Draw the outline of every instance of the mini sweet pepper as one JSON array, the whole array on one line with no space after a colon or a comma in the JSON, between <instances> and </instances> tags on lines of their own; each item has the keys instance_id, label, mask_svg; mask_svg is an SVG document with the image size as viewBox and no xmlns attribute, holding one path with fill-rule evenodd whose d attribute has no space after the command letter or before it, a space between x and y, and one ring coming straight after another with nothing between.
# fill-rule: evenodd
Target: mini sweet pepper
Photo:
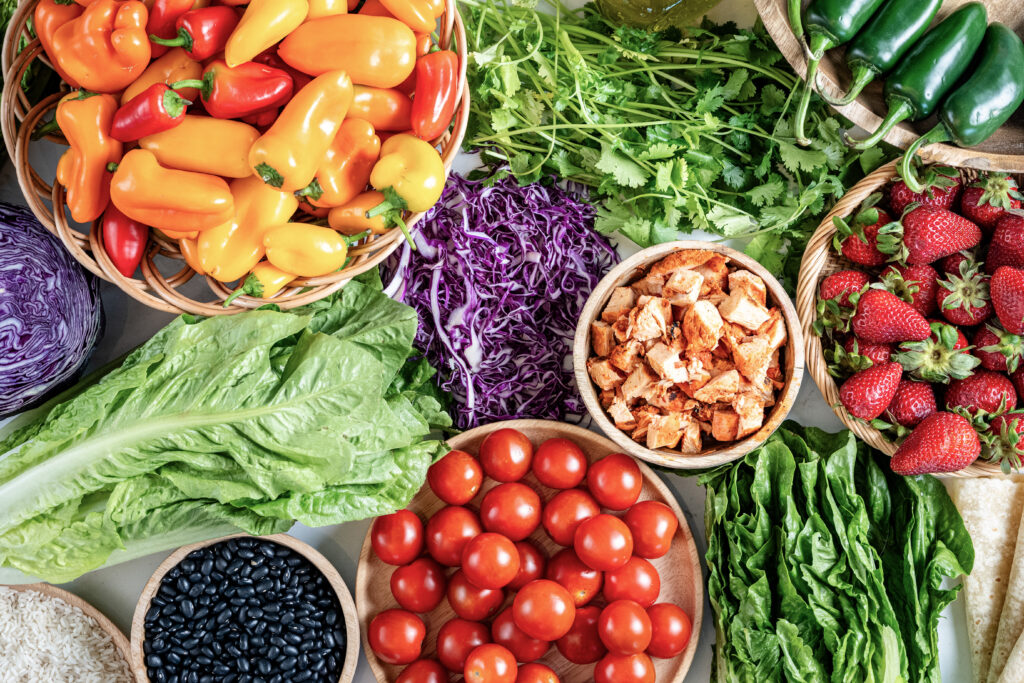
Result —
<instances>
[{"instance_id":1,"label":"mini sweet pepper","mask_svg":"<svg viewBox=\"0 0 1024 683\"><path fill-rule=\"evenodd\" d=\"M164 83L169 85L184 80L200 79L203 71L203 65L199 62L192 59L180 48L174 48L159 58L154 60L137 79L125 89L120 99L123 105L155 83ZM175 89L183 98L195 102L200 95L197 88L180 87Z\"/></svg>"},{"instance_id":2,"label":"mini sweet pepper","mask_svg":"<svg viewBox=\"0 0 1024 683\"><path fill-rule=\"evenodd\" d=\"M434 12L434 4L429 0L380 0L381 4L390 14L416 32L421 33L430 33L435 29L436 19Z\"/></svg>"},{"instance_id":3,"label":"mini sweet pepper","mask_svg":"<svg viewBox=\"0 0 1024 683\"><path fill-rule=\"evenodd\" d=\"M335 207L348 203L366 188L372 168L379 157L381 143L371 124L361 119L345 119L319 165L316 177L308 187L298 192L312 204L319 207Z\"/></svg>"},{"instance_id":4,"label":"mini sweet pepper","mask_svg":"<svg viewBox=\"0 0 1024 683\"><path fill-rule=\"evenodd\" d=\"M190 10L179 16L175 23L176 35L172 38L162 38L151 34L150 39L154 44L169 47L182 47L193 59L201 61L209 58L223 50L240 20L235 8L219 5Z\"/></svg>"},{"instance_id":5,"label":"mini sweet pepper","mask_svg":"<svg viewBox=\"0 0 1024 683\"><path fill-rule=\"evenodd\" d=\"M347 0L309 0L308 9L307 21L327 16L331 16L339 14L346 14L348 11Z\"/></svg>"},{"instance_id":6,"label":"mini sweet pepper","mask_svg":"<svg viewBox=\"0 0 1024 683\"><path fill-rule=\"evenodd\" d=\"M114 265L121 274L129 278L133 276L140 263L145 251L149 235L149 227L130 219L118 210L116 206L109 204L103 215L102 227L103 245L105 251Z\"/></svg>"},{"instance_id":7,"label":"mini sweet pepper","mask_svg":"<svg viewBox=\"0 0 1024 683\"><path fill-rule=\"evenodd\" d=\"M59 67L81 87L93 92L113 93L124 89L144 71L151 58L151 47L146 30L148 13L145 5L137 0L95 0L86 7L81 16L60 26L53 36L53 50Z\"/></svg>"},{"instance_id":8,"label":"mini sweet pepper","mask_svg":"<svg viewBox=\"0 0 1024 683\"><path fill-rule=\"evenodd\" d=\"M147 34L151 37L155 36L161 39L170 39L176 37L178 29L176 23L179 17L190 10L208 5L208 0L152 0L148 5L150 9L146 27ZM152 57L157 58L165 54L170 49L160 44L153 44L152 49Z\"/></svg>"},{"instance_id":9,"label":"mini sweet pepper","mask_svg":"<svg viewBox=\"0 0 1024 683\"><path fill-rule=\"evenodd\" d=\"M364 86L354 86L354 94L353 103L347 115L349 118L366 120L378 131L408 131L411 127L411 113L415 105L410 97L396 88L383 89Z\"/></svg>"},{"instance_id":10,"label":"mini sweet pepper","mask_svg":"<svg viewBox=\"0 0 1024 683\"><path fill-rule=\"evenodd\" d=\"M264 236L264 244L268 261L280 270L304 277L317 277L331 273L343 267L347 258L347 243L344 237L330 228L304 223L289 223L269 228Z\"/></svg>"},{"instance_id":11,"label":"mini sweet pepper","mask_svg":"<svg viewBox=\"0 0 1024 683\"><path fill-rule=\"evenodd\" d=\"M217 59L208 63L204 70L202 80L176 82L174 88L193 87L198 89L207 112L212 117L225 119L240 118L282 105L293 93L293 81L291 76L283 70L253 62L247 62L236 67L229 67L224 60Z\"/></svg>"},{"instance_id":12,"label":"mini sweet pepper","mask_svg":"<svg viewBox=\"0 0 1024 683\"><path fill-rule=\"evenodd\" d=\"M248 5L239 24L229 39L225 48L225 60L229 66L236 67L251 60L263 51L282 40L296 29L306 19L309 9L308 0L252 0Z\"/></svg>"},{"instance_id":13,"label":"mini sweet pepper","mask_svg":"<svg viewBox=\"0 0 1024 683\"><path fill-rule=\"evenodd\" d=\"M60 159L57 169L57 181L67 189L67 202L74 220L81 223L91 222L103 213L109 202L110 172L107 165L121 160L123 145L109 135L114 115L118 107L117 100L110 94L94 94L76 90L60 100L56 112L56 120L70 147Z\"/></svg>"},{"instance_id":14,"label":"mini sweet pepper","mask_svg":"<svg viewBox=\"0 0 1024 683\"><path fill-rule=\"evenodd\" d=\"M78 84L61 68L55 56L53 45L53 37L57 30L65 24L81 16L84 10L83 6L73 2L69 4L55 0L39 0L33 14L32 26L50 62L55 68L62 80L67 83L73 88L79 88Z\"/></svg>"},{"instance_id":15,"label":"mini sweet pepper","mask_svg":"<svg viewBox=\"0 0 1024 683\"><path fill-rule=\"evenodd\" d=\"M406 205L400 208L415 212L425 211L433 206L439 199L445 183L446 175L442 159L436 149L426 142L409 134L400 134L391 137L382 144L380 158L371 173L370 181L373 187L387 194L389 189Z\"/></svg>"},{"instance_id":16,"label":"mini sweet pepper","mask_svg":"<svg viewBox=\"0 0 1024 683\"><path fill-rule=\"evenodd\" d=\"M177 126L184 120L187 107L191 103L165 83L155 83L119 108L114 116L110 133L112 137L123 142L131 142L146 136L161 133Z\"/></svg>"},{"instance_id":17,"label":"mini sweet pepper","mask_svg":"<svg viewBox=\"0 0 1024 683\"><path fill-rule=\"evenodd\" d=\"M165 168L159 164L152 152L140 148L127 153L117 167L110 185L110 200L129 218L158 229L176 232L201 231L213 228L230 220L234 211L233 199L227 184L223 179L211 175Z\"/></svg>"},{"instance_id":18,"label":"mini sweet pepper","mask_svg":"<svg viewBox=\"0 0 1024 683\"><path fill-rule=\"evenodd\" d=\"M361 193L345 204L331 209L328 215L329 226L346 235L356 235L368 231L373 234L383 234L391 227L382 215L367 217L368 212L380 205L385 201L384 193L377 191L367 191Z\"/></svg>"},{"instance_id":19,"label":"mini sweet pepper","mask_svg":"<svg viewBox=\"0 0 1024 683\"><path fill-rule=\"evenodd\" d=\"M450 50L441 50L425 55L417 60L415 95L412 103L411 118L412 131L419 138L429 141L440 137L449 127L457 105L459 62L458 55Z\"/></svg>"},{"instance_id":20,"label":"mini sweet pepper","mask_svg":"<svg viewBox=\"0 0 1024 683\"><path fill-rule=\"evenodd\" d=\"M186 115L181 123L172 129L139 139L139 146L152 152L161 165L171 168L232 178L242 178L253 174L248 164L248 151L261 133L255 128L240 121L213 118L208 116Z\"/></svg>"}]
</instances>

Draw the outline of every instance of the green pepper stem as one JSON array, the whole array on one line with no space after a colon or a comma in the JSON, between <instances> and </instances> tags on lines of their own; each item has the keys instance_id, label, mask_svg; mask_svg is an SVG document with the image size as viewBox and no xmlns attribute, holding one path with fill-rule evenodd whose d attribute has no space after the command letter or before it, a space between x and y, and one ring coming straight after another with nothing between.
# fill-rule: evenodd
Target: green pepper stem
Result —
<instances>
[{"instance_id":1,"label":"green pepper stem","mask_svg":"<svg viewBox=\"0 0 1024 683\"><path fill-rule=\"evenodd\" d=\"M852 71L853 79L850 88L847 93L839 98L834 98L827 94L820 84L816 83L819 95L832 106L845 106L855 101L863 90L876 76L877 72L869 67L862 65L857 65Z\"/></svg>"},{"instance_id":2,"label":"green pepper stem","mask_svg":"<svg viewBox=\"0 0 1024 683\"><path fill-rule=\"evenodd\" d=\"M864 150L875 146L882 141L887 134L899 123L909 118L913 114L913 109L909 102L902 100L890 101L888 113L874 133L863 139L854 139L844 132L844 142L853 149Z\"/></svg>"},{"instance_id":3,"label":"green pepper stem","mask_svg":"<svg viewBox=\"0 0 1024 683\"><path fill-rule=\"evenodd\" d=\"M925 186L920 182L913 165L913 159L921 148L931 144L949 141L951 137L949 132L941 122L927 133L921 136L908 147L900 163L899 172L909 190L914 193L924 192Z\"/></svg>"},{"instance_id":4,"label":"green pepper stem","mask_svg":"<svg viewBox=\"0 0 1024 683\"><path fill-rule=\"evenodd\" d=\"M801 0L788 0L787 4L788 10L788 14L790 26L798 41L802 43L804 34L802 23Z\"/></svg>"},{"instance_id":5,"label":"green pepper stem","mask_svg":"<svg viewBox=\"0 0 1024 683\"><path fill-rule=\"evenodd\" d=\"M810 45L810 54L802 94L794 117L794 134L797 144L803 146L809 145L811 141L806 135L805 125L814 83L816 79L818 67L825 52L833 46L831 39L821 33L814 33L811 38Z\"/></svg>"},{"instance_id":6,"label":"green pepper stem","mask_svg":"<svg viewBox=\"0 0 1024 683\"><path fill-rule=\"evenodd\" d=\"M204 75L203 79L186 79L170 84L169 87L173 90L192 88L198 89L203 100L209 99L213 86L213 73L212 71Z\"/></svg>"},{"instance_id":7,"label":"green pepper stem","mask_svg":"<svg viewBox=\"0 0 1024 683\"><path fill-rule=\"evenodd\" d=\"M160 45L170 47L183 47L186 52L190 51L193 44L193 40L191 35L186 29L182 28L178 30L176 37L169 39L161 38L153 34L148 35L150 42Z\"/></svg>"}]
</instances>

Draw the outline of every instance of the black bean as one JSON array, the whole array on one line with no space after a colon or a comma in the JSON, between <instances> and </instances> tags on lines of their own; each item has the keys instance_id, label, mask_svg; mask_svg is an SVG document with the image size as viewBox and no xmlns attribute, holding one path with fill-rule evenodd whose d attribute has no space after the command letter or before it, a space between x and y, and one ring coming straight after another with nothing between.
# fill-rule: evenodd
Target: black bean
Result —
<instances>
[{"instance_id":1,"label":"black bean","mask_svg":"<svg viewBox=\"0 0 1024 683\"><path fill-rule=\"evenodd\" d=\"M251 549L247 548L243 548L238 550L237 555L242 558L247 559L251 559L256 555Z\"/></svg>"},{"instance_id":2,"label":"black bean","mask_svg":"<svg viewBox=\"0 0 1024 683\"><path fill-rule=\"evenodd\" d=\"M146 657L145 659L147 666L155 668L159 668L163 666L163 660L157 655L153 654Z\"/></svg>"},{"instance_id":3,"label":"black bean","mask_svg":"<svg viewBox=\"0 0 1024 683\"><path fill-rule=\"evenodd\" d=\"M262 579L257 583L255 587L256 591L260 593L264 593L270 590L274 587L274 582L270 579Z\"/></svg>"},{"instance_id":4,"label":"black bean","mask_svg":"<svg viewBox=\"0 0 1024 683\"><path fill-rule=\"evenodd\" d=\"M284 671L291 671L295 666L297 662L296 657L290 656L281 660L279 663L280 668Z\"/></svg>"},{"instance_id":5,"label":"black bean","mask_svg":"<svg viewBox=\"0 0 1024 683\"><path fill-rule=\"evenodd\" d=\"M289 632L282 635L284 640L293 645L299 645L302 641L301 636L296 633Z\"/></svg>"},{"instance_id":6,"label":"black bean","mask_svg":"<svg viewBox=\"0 0 1024 683\"><path fill-rule=\"evenodd\" d=\"M210 558L206 558L200 566L199 570L201 574L205 576L209 576L212 571L214 567L214 561Z\"/></svg>"},{"instance_id":7,"label":"black bean","mask_svg":"<svg viewBox=\"0 0 1024 683\"><path fill-rule=\"evenodd\" d=\"M259 659L255 663L258 670L261 674L265 675L269 675L272 670L272 665L268 660L264 659Z\"/></svg>"},{"instance_id":8,"label":"black bean","mask_svg":"<svg viewBox=\"0 0 1024 683\"><path fill-rule=\"evenodd\" d=\"M242 672L246 673L250 671L250 660L246 657L238 657L235 662L237 669Z\"/></svg>"},{"instance_id":9,"label":"black bean","mask_svg":"<svg viewBox=\"0 0 1024 683\"><path fill-rule=\"evenodd\" d=\"M195 608L193 602L190 600L186 599L182 601L180 608L181 614L187 618L193 618L195 615Z\"/></svg>"}]
</instances>

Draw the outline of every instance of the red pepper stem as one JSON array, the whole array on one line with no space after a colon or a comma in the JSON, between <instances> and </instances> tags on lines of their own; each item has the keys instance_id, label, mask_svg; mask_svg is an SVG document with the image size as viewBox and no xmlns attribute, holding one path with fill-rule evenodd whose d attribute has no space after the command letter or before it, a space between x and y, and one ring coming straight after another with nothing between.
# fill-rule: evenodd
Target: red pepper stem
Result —
<instances>
[{"instance_id":1,"label":"red pepper stem","mask_svg":"<svg viewBox=\"0 0 1024 683\"><path fill-rule=\"evenodd\" d=\"M156 44L169 47L181 47L187 52L191 52L193 46L194 40L192 36L188 30L184 28L179 28L175 38L165 39L152 34L149 37L150 41Z\"/></svg>"},{"instance_id":2,"label":"red pepper stem","mask_svg":"<svg viewBox=\"0 0 1024 683\"><path fill-rule=\"evenodd\" d=\"M168 89L163 93L162 104L165 111L169 117L176 119L183 115L188 105L192 104L192 101L186 99L172 89Z\"/></svg>"},{"instance_id":3,"label":"red pepper stem","mask_svg":"<svg viewBox=\"0 0 1024 683\"><path fill-rule=\"evenodd\" d=\"M208 99L212 91L213 83L213 74L211 71L201 79L187 79L175 82L169 86L172 90L177 90L189 88L194 88L200 90L201 95L204 100Z\"/></svg>"}]
</instances>

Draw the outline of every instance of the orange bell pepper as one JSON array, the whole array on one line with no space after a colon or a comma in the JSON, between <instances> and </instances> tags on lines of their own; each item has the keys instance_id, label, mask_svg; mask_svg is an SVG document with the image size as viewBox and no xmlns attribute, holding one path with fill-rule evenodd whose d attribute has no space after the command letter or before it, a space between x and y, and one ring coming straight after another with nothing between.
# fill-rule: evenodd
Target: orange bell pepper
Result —
<instances>
[{"instance_id":1,"label":"orange bell pepper","mask_svg":"<svg viewBox=\"0 0 1024 683\"><path fill-rule=\"evenodd\" d=\"M88 223L98 218L107 207L110 197L109 191L111 175L107 165L121 160L123 144L109 136L114 114L118 108L118 102L112 95L104 94L99 95L77 91L67 95L60 100L56 113L56 121L71 147L60 159L57 169L57 181L67 189L67 202L74 220L81 223Z\"/></svg>"},{"instance_id":2,"label":"orange bell pepper","mask_svg":"<svg viewBox=\"0 0 1024 683\"><path fill-rule=\"evenodd\" d=\"M61 79L73 88L79 88L78 84L59 66L53 47L53 36L61 26L81 16L84 10L83 6L75 3L69 4L60 3L55 0L40 0L36 5L33 15L32 26L50 63L54 67Z\"/></svg>"},{"instance_id":3,"label":"orange bell pepper","mask_svg":"<svg viewBox=\"0 0 1024 683\"><path fill-rule=\"evenodd\" d=\"M114 173L110 188L111 199L120 211L134 220L158 229L182 232L208 230L224 223L233 218L234 202L227 183L223 179L211 175L164 168L157 161L152 152L136 148L126 154Z\"/></svg>"},{"instance_id":4,"label":"orange bell pepper","mask_svg":"<svg viewBox=\"0 0 1024 683\"><path fill-rule=\"evenodd\" d=\"M356 235L368 230L373 234L384 234L389 228L388 223L384 215L377 215L371 218L366 218L368 212L385 201L384 193L377 191L368 191L360 194L344 205L331 209L328 219L330 227L346 235Z\"/></svg>"},{"instance_id":5,"label":"orange bell pepper","mask_svg":"<svg viewBox=\"0 0 1024 683\"><path fill-rule=\"evenodd\" d=\"M267 260L278 269L304 277L316 277L328 274L343 267L347 259L347 241L333 229L306 223L287 223L269 228L264 237Z\"/></svg>"},{"instance_id":6,"label":"orange bell pepper","mask_svg":"<svg viewBox=\"0 0 1024 683\"><path fill-rule=\"evenodd\" d=\"M314 76L333 70L342 70L348 73L353 83L381 88L392 88L403 82L413 71L416 53L416 37L412 30L401 22L391 18L366 16L359 14L347 14L326 17L306 22L290 33L280 44L277 54L291 67Z\"/></svg>"},{"instance_id":7,"label":"orange bell pepper","mask_svg":"<svg viewBox=\"0 0 1024 683\"><path fill-rule=\"evenodd\" d=\"M390 14L416 32L423 33L431 33L436 27L436 20L433 3L428 0L380 0L381 4Z\"/></svg>"},{"instance_id":8,"label":"orange bell pepper","mask_svg":"<svg viewBox=\"0 0 1024 683\"><path fill-rule=\"evenodd\" d=\"M202 276L206 274L199 263L197 241L196 239L179 239L178 242L180 251L185 262L191 268L198 274Z\"/></svg>"},{"instance_id":9,"label":"orange bell pepper","mask_svg":"<svg viewBox=\"0 0 1024 683\"><path fill-rule=\"evenodd\" d=\"M148 14L145 5L137 0L94 0L79 17L59 27L52 38L54 54L61 69L83 88L94 92L111 93L122 90L139 77L150 61L151 48L146 29Z\"/></svg>"},{"instance_id":10,"label":"orange bell pepper","mask_svg":"<svg viewBox=\"0 0 1024 683\"><path fill-rule=\"evenodd\" d=\"M308 0L253 0L248 4L240 21L228 41L224 51L224 58L229 67L236 67L251 60L264 51L280 41L292 32L306 19L309 9Z\"/></svg>"},{"instance_id":11,"label":"orange bell pepper","mask_svg":"<svg viewBox=\"0 0 1024 683\"><path fill-rule=\"evenodd\" d=\"M178 47L170 50L154 61L143 71L141 75L124 90L120 102L124 104L157 82L170 85L183 80L200 79L202 75L203 65L189 57L182 48ZM185 99L195 102L199 96L197 88L181 88L174 90Z\"/></svg>"},{"instance_id":12,"label":"orange bell pepper","mask_svg":"<svg viewBox=\"0 0 1024 683\"><path fill-rule=\"evenodd\" d=\"M307 21L333 15L344 14L348 13L347 0L309 0L309 5Z\"/></svg>"},{"instance_id":13,"label":"orange bell pepper","mask_svg":"<svg viewBox=\"0 0 1024 683\"><path fill-rule=\"evenodd\" d=\"M141 138L138 144L153 153L161 165L171 168L233 178L243 178L252 174L248 161L249 151L261 134L256 128L240 121L193 115L186 115L180 124L168 130Z\"/></svg>"},{"instance_id":14,"label":"orange bell pepper","mask_svg":"<svg viewBox=\"0 0 1024 683\"><path fill-rule=\"evenodd\" d=\"M230 186L235 208L232 220L200 234L198 241L199 262L207 274L222 282L232 282L244 277L260 260L264 254L263 238L267 229L286 223L297 210L298 201L292 193L280 191L265 184L257 176L251 176L232 181Z\"/></svg>"},{"instance_id":15,"label":"orange bell pepper","mask_svg":"<svg viewBox=\"0 0 1024 683\"><path fill-rule=\"evenodd\" d=\"M409 96L394 88L387 89L362 86L354 86L354 96L352 105L348 111L347 118L352 119L361 119L370 123L375 130L388 131L403 131L411 128L411 113L413 106L413 101Z\"/></svg>"},{"instance_id":16,"label":"orange bell pepper","mask_svg":"<svg viewBox=\"0 0 1024 683\"><path fill-rule=\"evenodd\" d=\"M344 71L330 71L319 76L302 88L284 108L275 122L252 146L249 153L249 163L252 171L270 185L290 193L305 188L315 177L317 169L338 131L352 102L353 94L352 82Z\"/></svg>"},{"instance_id":17,"label":"orange bell pepper","mask_svg":"<svg viewBox=\"0 0 1024 683\"><path fill-rule=\"evenodd\" d=\"M316 178L305 188L296 194L304 197L315 207L334 207L346 204L366 188L373 167L379 157L381 143L371 124L362 119L346 119L332 142L318 168Z\"/></svg>"}]
</instances>

